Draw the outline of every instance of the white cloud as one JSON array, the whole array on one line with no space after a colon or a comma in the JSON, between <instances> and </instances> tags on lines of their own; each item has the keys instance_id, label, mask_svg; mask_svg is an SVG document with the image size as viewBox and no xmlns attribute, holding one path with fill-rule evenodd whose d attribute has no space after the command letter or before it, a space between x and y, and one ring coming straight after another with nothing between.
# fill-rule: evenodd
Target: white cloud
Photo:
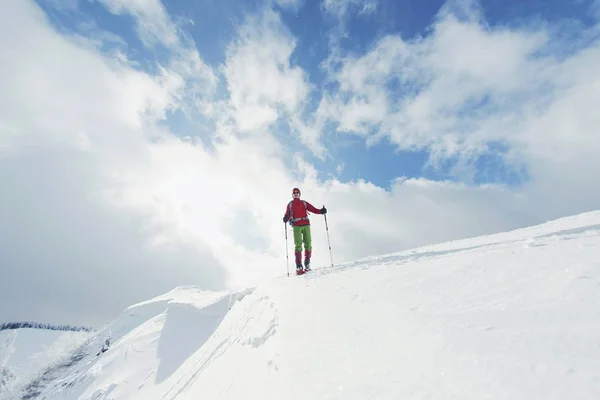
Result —
<instances>
[{"instance_id":1,"label":"white cloud","mask_svg":"<svg viewBox=\"0 0 600 400\"><path fill-rule=\"evenodd\" d=\"M183 142L173 137L150 146L147 162L141 165L138 160L129 168L114 177L118 183L107 193L114 204L148 212L170 229L162 231L166 239L176 238L207 244L216 251L223 263L243 275L245 270L259 271L263 269L260 264L269 258L278 257L279 250L271 240L274 232L270 231L274 210L281 202L281 193L277 194L277 186L286 181L286 171L281 162L270 153L277 151L277 143L272 141L241 140L229 135L226 142L217 145L214 151L210 154L197 144ZM247 231L247 237L238 236L241 231ZM259 184L256 177L266 182ZM256 243L264 244L257 248Z\"/></svg>"},{"instance_id":2,"label":"white cloud","mask_svg":"<svg viewBox=\"0 0 600 400\"><path fill-rule=\"evenodd\" d=\"M305 0L274 0L276 4L287 10L297 11L301 8L302 8L305 2Z\"/></svg>"},{"instance_id":3,"label":"white cloud","mask_svg":"<svg viewBox=\"0 0 600 400\"><path fill-rule=\"evenodd\" d=\"M107 155L100 150L84 152L79 150L39 147L28 149L0 158L0 174L5 190L0 203L0 216L4 227L0 230L1 272L3 277L0 288L3 298L0 314L4 320L37 320L46 322L84 324L96 327L127 305L169 290L175 285L198 284L208 288L223 288L226 271L204 243L176 240L169 244L158 245L154 243L167 227L151 220L142 210L120 210L101 200L104 187L112 183L104 172L107 167Z\"/></svg>"},{"instance_id":4,"label":"white cloud","mask_svg":"<svg viewBox=\"0 0 600 400\"><path fill-rule=\"evenodd\" d=\"M230 44L227 53L227 59L224 72L232 99L232 104L236 110L246 116L245 107L269 110L270 117L264 121L268 123L273 121L277 113L274 107L281 105L286 112L293 113L300 105L308 93L308 89L302 68L290 66L290 57L296 43L283 25L278 14L271 10L267 10L258 17L249 17L245 25L240 28L239 39ZM254 122L239 118L241 128L251 129L262 125L262 121Z\"/></svg>"},{"instance_id":5,"label":"white cloud","mask_svg":"<svg viewBox=\"0 0 600 400\"><path fill-rule=\"evenodd\" d=\"M179 37L176 26L167 13L165 8L160 0L97 0L106 6L109 11L115 14L120 14L127 13L134 17L137 23L137 30L140 38L146 46L152 47L157 43L161 43L167 47L172 48L176 47L180 45Z\"/></svg>"},{"instance_id":6,"label":"white cloud","mask_svg":"<svg viewBox=\"0 0 600 400\"><path fill-rule=\"evenodd\" d=\"M162 119L165 110L174 104L177 93L183 83L179 77L167 71L155 77L133 70L111 60L103 60L90 49L77 49L75 45L53 33L45 23L42 13L28 5L16 6L5 5L15 18L4 17L1 29L4 39L0 41L4 62L1 88L5 95L0 98L0 115L12 128L12 138L22 144L40 145L57 143L70 144L75 138L87 136L115 137L113 128L117 126L134 131L142 127L144 121ZM65 62L64 54L68 54L69 62ZM69 117L65 118L65 111L69 112ZM38 131L47 131L43 136Z\"/></svg>"},{"instance_id":7,"label":"white cloud","mask_svg":"<svg viewBox=\"0 0 600 400\"><path fill-rule=\"evenodd\" d=\"M131 1L119 0L98 0L111 12L118 15L127 14L132 16L136 22L138 35L141 41L148 47L154 47L161 44L171 51L168 64L163 67L169 69L170 73L179 75L186 83L179 94L179 104L185 112L191 113L198 111L205 113L210 112L210 107L207 103L215 96L218 79L210 66L203 61L193 42L174 22L167 12L160 0L135 0Z\"/></svg>"},{"instance_id":8,"label":"white cloud","mask_svg":"<svg viewBox=\"0 0 600 400\"><path fill-rule=\"evenodd\" d=\"M174 285L196 282L213 288L224 285L224 272L210 251L201 243L191 244L178 240L169 248L149 245L160 230L160 224L148 224L147 215L133 209L126 213L101 201L102 192L114 184L113 174L122 174L121 168L134 160L144 160L146 142L155 138L155 132L146 128L163 118L182 82L167 71L163 75L151 76L115 63L90 49L62 38L52 31L41 10L29 2L3 3L0 13L0 52L4 61L0 84L3 95L0 100L0 173L5 191L0 202L3 215L2 246L2 294L11 300L0 312L4 318L63 318L69 322L96 323L126 304L169 289Z\"/></svg>"},{"instance_id":9,"label":"white cloud","mask_svg":"<svg viewBox=\"0 0 600 400\"><path fill-rule=\"evenodd\" d=\"M308 146L317 154L322 155L323 149L318 140L318 135L302 120L301 116L310 88L305 73L300 67L291 65L290 59L295 47L295 40L282 22L280 16L271 9L267 8L257 15L248 17L244 24L239 30L239 37L228 46L226 53L227 58L223 70L224 75L230 95L230 106L238 130L245 132L260 131L269 127L279 119L287 120L292 130L297 133L304 144Z\"/></svg>"},{"instance_id":10,"label":"white cloud","mask_svg":"<svg viewBox=\"0 0 600 400\"><path fill-rule=\"evenodd\" d=\"M347 27L348 23L353 16L362 17L372 16L377 10L378 4L378 0L322 0L322 8L325 15L334 17L334 23L327 35L329 43L329 56L321 63L323 68L330 73L340 63L343 52L342 40L348 37Z\"/></svg>"},{"instance_id":11,"label":"white cloud","mask_svg":"<svg viewBox=\"0 0 600 400\"><path fill-rule=\"evenodd\" d=\"M281 189L290 182L279 144L270 134L240 139L227 120L217 122L217 141L211 154L200 145L180 140L159 126L167 110L178 107L181 87L186 84L182 76L166 68L154 76L131 68L128 62L119 63L78 40L71 42L53 31L41 11L30 3L19 2L4 6L1 30L6 30L0 49L6 61L0 83L3 93L0 114L0 170L10 196L3 196L1 209L10 214L3 219L21 230L21 234L5 238L2 265L22 272L2 281L8 295L24 307L1 310L7 318L55 318L94 324L131 303L166 290L177 284L200 284L208 287L247 284L265 274L282 272L283 234L280 220L289 192ZM295 112L300 100L278 87L301 76L296 70L285 71L278 76L282 82L273 81L263 96L290 113ZM38 293L50 293L57 301L46 303L26 290L23 283ZM280 55L278 66L285 64L285 55ZM24 276L40 276L30 280Z\"/></svg>"},{"instance_id":12,"label":"white cloud","mask_svg":"<svg viewBox=\"0 0 600 400\"><path fill-rule=\"evenodd\" d=\"M486 233L493 229L504 229L597 208L600 192L593 179L600 163L593 155L600 151L600 139L595 133L600 122L594 107L600 100L600 75L595 67L600 61L600 41L588 41L595 35L582 35L581 41L561 42L555 27L491 28L485 26L475 2L454 2L443 10L430 36L409 41L394 35L385 36L367 54L342 58L341 67L331 76L339 85L339 89L325 94L317 114L317 126L324 126L327 121L337 122L339 130L364 137L369 144L386 135L402 149L431 151L431 165L458 157L456 176L468 182L474 170L471 163L479 155L494 151L489 144L496 142L508 146L508 153L502 157L509 168L525 166L531 179L523 187L510 190L499 186L474 187L448 183L407 180L393 185L390 194L366 184L356 184L355 192L344 185L335 185L324 195L331 204L344 204L344 214L332 219L334 227L342 238L341 253L358 255L367 249L359 244L369 241L373 254L389 251L394 246L409 247L456 237ZM357 212L360 204L369 204L372 214ZM478 109L472 105L484 100L488 102ZM352 229L362 233L360 240L352 233Z\"/></svg>"},{"instance_id":13,"label":"white cloud","mask_svg":"<svg viewBox=\"0 0 600 400\"><path fill-rule=\"evenodd\" d=\"M407 41L395 35L389 35L381 39L371 51L361 56L344 58L342 66L334 75L341 89L324 97L318 112L321 126L329 119L339 124L338 130L375 139L388 135L400 148L429 150L433 152L432 163L458 156L468 161L488 150L488 143L495 141L507 142L518 151L543 137L547 139L548 133L526 129L523 125L535 120L570 91L578 89L575 76L582 76L588 83L597 79L597 73L589 68L581 68L576 65L592 65L598 55L598 44L571 55L564 61L549 46L556 44L550 31L532 29L486 28L474 12L463 12L468 18L460 19L445 11L434 27L433 34L423 39ZM579 136L592 135L592 125L587 125L575 133ZM583 103L576 106L585 109L590 105ZM552 129L560 136L565 134Z\"/></svg>"},{"instance_id":14,"label":"white cloud","mask_svg":"<svg viewBox=\"0 0 600 400\"><path fill-rule=\"evenodd\" d=\"M346 18L352 11L359 15L362 14L370 14L376 10L378 4L377 0L323 0L323 7L325 11L332 14L341 19Z\"/></svg>"}]
</instances>

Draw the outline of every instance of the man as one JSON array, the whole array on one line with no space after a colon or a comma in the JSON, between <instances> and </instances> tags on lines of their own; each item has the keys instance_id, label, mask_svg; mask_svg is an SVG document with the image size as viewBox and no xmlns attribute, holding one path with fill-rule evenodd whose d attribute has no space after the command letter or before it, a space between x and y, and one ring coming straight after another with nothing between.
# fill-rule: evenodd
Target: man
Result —
<instances>
[{"instance_id":1,"label":"man","mask_svg":"<svg viewBox=\"0 0 600 400\"><path fill-rule=\"evenodd\" d=\"M316 208L308 202L300 199L301 193L298 188L294 188L292 193L293 199L288 205L283 219L284 223L289 222L293 229L293 233L295 249L296 272L298 275L310 270L310 262L312 251L312 247L310 222L308 216L309 211L316 214L325 214L327 211L324 206L320 209ZM302 264L302 245L304 242L305 258L304 270Z\"/></svg>"}]
</instances>

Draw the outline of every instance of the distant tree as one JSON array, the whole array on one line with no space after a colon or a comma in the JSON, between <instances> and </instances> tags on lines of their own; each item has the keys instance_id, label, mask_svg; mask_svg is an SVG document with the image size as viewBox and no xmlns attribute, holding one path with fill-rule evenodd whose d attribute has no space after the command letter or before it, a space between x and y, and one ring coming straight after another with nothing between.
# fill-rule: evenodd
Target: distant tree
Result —
<instances>
[{"instance_id":1,"label":"distant tree","mask_svg":"<svg viewBox=\"0 0 600 400\"><path fill-rule=\"evenodd\" d=\"M79 332L83 331L87 332L91 332L95 331L93 328L77 326L67 325L56 325L26 321L22 322L9 322L0 324L0 331L8 330L23 329L42 329L46 330L69 331L74 331Z\"/></svg>"}]
</instances>

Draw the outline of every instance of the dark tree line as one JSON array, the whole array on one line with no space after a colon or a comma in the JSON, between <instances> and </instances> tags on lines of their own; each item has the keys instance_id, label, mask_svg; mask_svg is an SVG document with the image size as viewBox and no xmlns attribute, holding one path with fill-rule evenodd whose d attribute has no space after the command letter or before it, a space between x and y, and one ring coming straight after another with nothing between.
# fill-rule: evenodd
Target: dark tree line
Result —
<instances>
[{"instance_id":1,"label":"dark tree line","mask_svg":"<svg viewBox=\"0 0 600 400\"><path fill-rule=\"evenodd\" d=\"M82 332L80 331L93 332L94 329L86 327L75 326L71 325L58 325L42 323L30 322L10 322L0 324L0 331L18 329L24 328L39 329L51 330L64 331L71 331Z\"/></svg>"}]
</instances>

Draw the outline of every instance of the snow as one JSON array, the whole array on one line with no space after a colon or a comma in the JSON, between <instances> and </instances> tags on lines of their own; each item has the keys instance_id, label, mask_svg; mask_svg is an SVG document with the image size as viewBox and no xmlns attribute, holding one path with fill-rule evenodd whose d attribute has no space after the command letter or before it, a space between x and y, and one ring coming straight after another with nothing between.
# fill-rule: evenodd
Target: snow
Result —
<instances>
[{"instance_id":1,"label":"snow","mask_svg":"<svg viewBox=\"0 0 600 400\"><path fill-rule=\"evenodd\" d=\"M44 399L91 400L284 399L288 400L323 399L600 399L600 212L591 212L520 230L440 244L387 255L376 256L333 267L317 267L305 276L283 276L239 292L207 292L194 287L180 287L162 296L128 307L115 321L101 331L77 355L65 352L65 359L74 361L48 371L38 387ZM106 337L112 338L109 350L97 356ZM1 399L19 398L17 392L0 394Z\"/></svg>"},{"instance_id":2,"label":"snow","mask_svg":"<svg viewBox=\"0 0 600 400\"><path fill-rule=\"evenodd\" d=\"M64 356L65 352L69 352L85 342L92 334L87 332L68 332L55 330L33 329L20 329L16 330L6 330L0 332L0 393L18 384L15 378L19 378L20 382L32 379L41 368L49 368L57 362ZM3 375L11 375L10 379L1 380Z\"/></svg>"}]
</instances>

